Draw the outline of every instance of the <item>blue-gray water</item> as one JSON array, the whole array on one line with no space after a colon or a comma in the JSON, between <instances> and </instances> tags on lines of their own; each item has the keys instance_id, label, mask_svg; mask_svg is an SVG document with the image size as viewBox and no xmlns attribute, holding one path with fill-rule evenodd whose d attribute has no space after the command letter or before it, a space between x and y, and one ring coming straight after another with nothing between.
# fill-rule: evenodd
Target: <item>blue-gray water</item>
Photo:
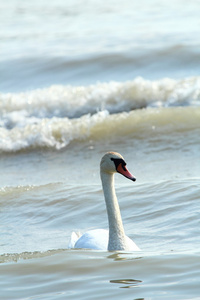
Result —
<instances>
[{"instance_id":1,"label":"blue-gray water","mask_svg":"<svg viewBox=\"0 0 200 300\"><path fill-rule=\"evenodd\" d=\"M200 299L199 232L200 116L200 63L199 18L200 4L196 1L141 1L137 3L130 1L70 1L10 1L0 3L1 28L0 37L0 194L0 290L2 300L54 299ZM99 163L103 154L110 149L119 152L125 157L129 170L136 176L137 181L133 183L116 173L116 189L126 233L132 238L141 249L140 253L125 253L67 249L71 231L84 231L94 228L107 228L107 217L99 175Z\"/></svg>"}]
</instances>

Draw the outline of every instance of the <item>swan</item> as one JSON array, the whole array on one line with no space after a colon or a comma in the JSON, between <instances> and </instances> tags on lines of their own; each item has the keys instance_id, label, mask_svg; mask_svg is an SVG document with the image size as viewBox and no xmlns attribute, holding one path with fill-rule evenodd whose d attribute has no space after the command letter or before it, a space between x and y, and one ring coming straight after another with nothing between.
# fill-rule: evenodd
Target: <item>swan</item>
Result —
<instances>
[{"instance_id":1,"label":"swan","mask_svg":"<svg viewBox=\"0 0 200 300\"><path fill-rule=\"evenodd\" d=\"M131 251L140 251L139 247L127 236L125 234L117 198L116 195L114 185L114 174L118 172L130 180L135 181L136 179L128 170L126 167L126 163L123 157L119 153L115 152L108 152L102 157L100 165L100 173L104 195L106 204L108 219L109 227L109 231L104 229L96 229L88 231L82 235L72 232L69 248L79 248L114 251L120 250Z\"/></svg>"}]
</instances>

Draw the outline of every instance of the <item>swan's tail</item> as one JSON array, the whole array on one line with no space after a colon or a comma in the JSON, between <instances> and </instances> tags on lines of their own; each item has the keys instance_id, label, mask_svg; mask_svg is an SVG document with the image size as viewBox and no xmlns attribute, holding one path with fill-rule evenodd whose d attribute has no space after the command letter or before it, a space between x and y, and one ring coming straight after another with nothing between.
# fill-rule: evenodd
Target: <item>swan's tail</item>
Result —
<instances>
[{"instance_id":1,"label":"swan's tail","mask_svg":"<svg viewBox=\"0 0 200 300\"><path fill-rule=\"evenodd\" d=\"M80 232L72 232L68 247L70 250L70 248L74 248L75 245L78 239L80 238L81 234Z\"/></svg>"}]
</instances>

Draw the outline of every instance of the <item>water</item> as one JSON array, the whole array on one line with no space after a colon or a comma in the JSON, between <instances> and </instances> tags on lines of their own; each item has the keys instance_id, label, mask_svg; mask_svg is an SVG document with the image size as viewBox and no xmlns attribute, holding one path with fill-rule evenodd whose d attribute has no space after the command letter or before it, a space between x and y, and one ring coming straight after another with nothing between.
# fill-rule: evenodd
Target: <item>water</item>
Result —
<instances>
[{"instance_id":1,"label":"water","mask_svg":"<svg viewBox=\"0 0 200 300\"><path fill-rule=\"evenodd\" d=\"M3 227L1 245L1 290L3 299L69 299L94 299L110 298L145 299L160 298L169 299L175 297L179 299L198 299L199 285L199 242L197 238L199 230L198 205L199 193L199 180L170 180L154 184L123 185L117 188L117 192L121 205L123 218L127 234L131 237L142 247L142 251L138 253L105 252L88 250L66 250L71 231L75 229L84 231L96 227L106 227L105 208L101 200L102 196L100 185L80 185L77 191L77 186L62 184L50 184L45 186L5 188L1 190L1 203Z\"/></svg>"},{"instance_id":2,"label":"water","mask_svg":"<svg viewBox=\"0 0 200 300\"><path fill-rule=\"evenodd\" d=\"M200 124L199 29L199 14L200 4L196 1L173 1L141 1L137 4L133 2L99 1L31 1L27 2L11 0L0 4L1 17L0 76L0 221L1 234L0 249L0 283L1 299L136 299L200 299L199 226ZM128 168L138 179L134 183L116 173L116 189L126 234L132 238L141 249L139 253L114 252L67 249L72 230L83 232L95 228L107 228L107 217L99 175L99 163L103 153L111 150L119 152L125 157Z\"/></svg>"},{"instance_id":3,"label":"water","mask_svg":"<svg viewBox=\"0 0 200 300\"><path fill-rule=\"evenodd\" d=\"M148 1L142 0L138 3L128 0L124 1L123 5L117 1L110 0L105 3L99 0L92 1L70 0L66 3L62 0L56 1L39 0L26 2L22 0L9 0L1 3L1 21L2 25L0 54L1 70L0 91L13 92L44 87L57 84L87 85L98 81L107 82L113 80L122 81L129 80L135 77L140 76L150 79L159 79L164 77L181 78L199 75L200 48L198 39L200 22L199 17L199 5L198 1L193 0L186 4L184 0L177 0L173 2L154 0Z\"/></svg>"}]
</instances>

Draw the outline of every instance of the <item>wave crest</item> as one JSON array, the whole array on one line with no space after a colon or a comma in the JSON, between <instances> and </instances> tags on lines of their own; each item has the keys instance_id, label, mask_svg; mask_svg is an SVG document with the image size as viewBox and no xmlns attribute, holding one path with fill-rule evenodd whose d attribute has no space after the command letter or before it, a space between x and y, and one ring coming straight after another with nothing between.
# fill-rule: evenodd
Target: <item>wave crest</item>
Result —
<instances>
[{"instance_id":1,"label":"wave crest","mask_svg":"<svg viewBox=\"0 0 200 300\"><path fill-rule=\"evenodd\" d=\"M27 149L31 149L47 147L59 150L60 149L65 147L73 141L82 142L91 139L96 140L104 138L118 138L122 139L126 136L131 135L137 138L147 138L151 135L157 133L169 134L172 132L180 131L182 132L195 129L197 128L197 124L200 124L200 108L189 107L191 108L178 107L180 108L151 108L140 110L135 110L128 113L124 112L119 114L114 114L110 115L108 111L99 112L93 115L88 114L76 119L62 118L43 119L36 124L29 124L23 128L19 127L16 127L10 130L5 128L0 128L0 150L4 152L12 152Z\"/></svg>"},{"instance_id":2,"label":"wave crest","mask_svg":"<svg viewBox=\"0 0 200 300\"><path fill-rule=\"evenodd\" d=\"M76 87L70 86L54 86L44 89L40 89L28 92L15 94L0 94L0 109L3 121L1 125L14 127L17 122L11 120L15 119L16 113L20 113L27 118L32 118L32 122L36 122L36 118L48 118L57 117L61 118L65 117L72 118L76 118L89 113L95 113L101 110L107 110L111 113L114 113L152 106L159 107L199 105L200 95L200 77L193 77L180 80L175 80L167 78L155 81L146 80L142 78L137 78L131 81L123 82L118 82L100 83L89 86L80 86Z\"/></svg>"}]
</instances>

